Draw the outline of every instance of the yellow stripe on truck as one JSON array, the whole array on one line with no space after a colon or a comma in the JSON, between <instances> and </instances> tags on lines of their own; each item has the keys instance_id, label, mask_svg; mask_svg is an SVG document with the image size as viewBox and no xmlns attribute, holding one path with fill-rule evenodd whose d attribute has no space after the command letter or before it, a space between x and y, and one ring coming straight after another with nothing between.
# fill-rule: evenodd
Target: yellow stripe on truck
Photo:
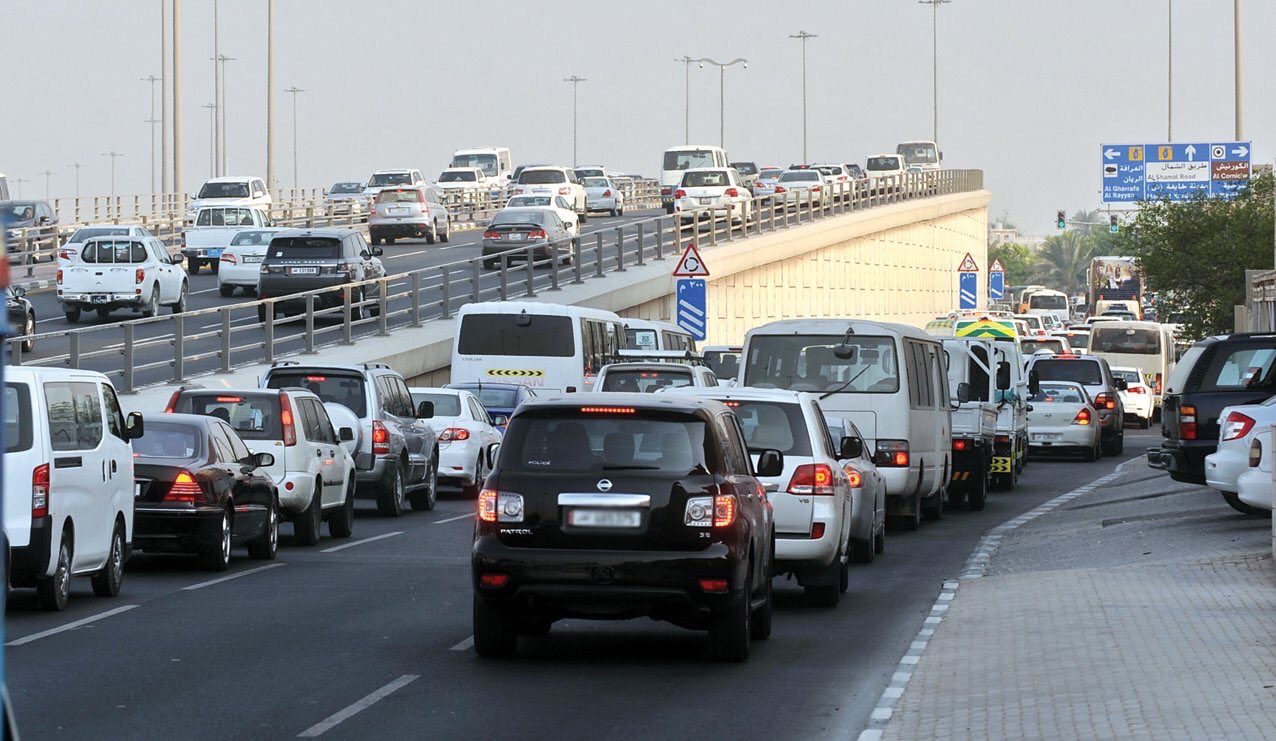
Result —
<instances>
[{"instance_id":1,"label":"yellow stripe on truck","mask_svg":"<svg viewBox=\"0 0 1276 741\"><path fill-rule=\"evenodd\" d=\"M513 377L544 377L546 373L542 370L514 369L488 369L484 372L487 376L494 377L508 378Z\"/></svg>"}]
</instances>

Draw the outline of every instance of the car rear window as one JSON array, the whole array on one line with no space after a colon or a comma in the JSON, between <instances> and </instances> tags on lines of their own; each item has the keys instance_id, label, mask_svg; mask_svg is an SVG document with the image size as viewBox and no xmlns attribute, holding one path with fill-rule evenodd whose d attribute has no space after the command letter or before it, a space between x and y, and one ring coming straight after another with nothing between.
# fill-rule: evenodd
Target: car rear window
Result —
<instances>
[{"instance_id":1,"label":"car rear window","mask_svg":"<svg viewBox=\"0 0 1276 741\"><path fill-rule=\"evenodd\" d=\"M516 196L510 199L507 205L510 207L548 207L552 205L550 196Z\"/></svg>"},{"instance_id":2,"label":"car rear window","mask_svg":"<svg viewBox=\"0 0 1276 741\"><path fill-rule=\"evenodd\" d=\"M288 238L276 238L271 241L268 252L268 258L297 259L338 259L341 255L341 240L333 238L311 237L290 237Z\"/></svg>"},{"instance_id":3,"label":"car rear window","mask_svg":"<svg viewBox=\"0 0 1276 741\"><path fill-rule=\"evenodd\" d=\"M1090 346L1091 352L1102 352L1128 354L1150 354L1155 355L1161 353L1161 339L1159 330L1115 327L1097 327L1091 333Z\"/></svg>"},{"instance_id":4,"label":"car rear window","mask_svg":"<svg viewBox=\"0 0 1276 741\"><path fill-rule=\"evenodd\" d=\"M688 369L650 370L626 369L606 372L603 387L599 390L603 391L652 393L664 388L679 388L693 385L692 371Z\"/></svg>"},{"instance_id":5,"label":"car rear window","mask_svg":"<svg viewBox=\"0 0 1276 741\"><path fill-rule=\"evenodd\" d=\"M582 185L587 188L606 188L610 187L610 183L603 177L587 177L582 180Z\"/></svg>"},{"instance_id":6,"label":"car rear window","mask_svg":"<svg viewBox=\"0 0 1276 741\"><path fill-rule=\"evenodd\" d=\"M616 409L608 412L590 412L574 409L554 409L519 415L511 422L500 451L501 471L536 472L552 474L625 470L655 471L684 476L698 467L709 473L711 458L707 455L705 422L691 415L621 407L592 407L588 409Z\"/></svg>"},{"instance_id":7,"label":"car rear window","mask_svg":"<svg viewBox=\"0 0 1276 741\"><path fill-rule=\"evenodd\" d=\"M148 258L145 246L141 242L125 241L99 241L88 244L80 253L80 260L85 263L100 264L133 264L146 262Z\"/></svg>"},{"instance_id":8,"label":"car rear window","mask_svg":"<svg viewBox=\"0 0 1276 741\"><path fill-rule=\"evenodd\" d=\"M821 177L819 173L815 171L803 170L805 171L787 171L781 174L779 178L779 182L817 182L821 181Z\"/></svg>"},{"instance_id":9,"label":"car rear window","mask_svg":"<svg viewBox=\"0 0 1276 741\"><path fill-rule=\"evenodd\" d=\"M1064 337L1069 346L1074 349L1084 349L1088 348L1089 342L1089 333L1070 333Z\"/></svg>"},{"instance_id":10,"label":"car rear window","mask_svg":"<svg viewBox=\"0 0 1276 741\"><path fill-rule=\"evenodd\" d=\"M724 187L730 184L729 176L726 171L718 171L695 172L687 172L683 177L681 187Z\"/></svg>"},{"instance_id":11,"label":"car rear window","mask_svg":"<svg viewBox=\"0 0 1276 741\"><path fill-rule=\"evenodd\" d=\"M1024 354L1029 355L1041 350L1046 350L1057 353L1062 353L1069 348L1066 343L1061 340L1040 340L1024 339L1020 341L1021 350Z\"/></svg>"},{"instance_id":12,"label":"car rear window","mask_svg":"<svg viewBox=\"0 0 1276 741\"><path fill-rule=\"evenodd\" d=\"M1080 359L1052 359L1041 360L1033 364L1032 368L1037 371L1039 381L1070 381L1089 386L1103 384L1103 377L1099 363L1092 360Z\"/></svg>"},{"instance_id":13,"label":"car rear window","mask_svg":"<svg viewBox=\"0 0 1276 741\"><path fill-rule=\"evenodd\" d=\"M574 353L574 338L571 317L562 316L499 314L471 314L463 318L457 342L457 352L463 355L572 357ZM520 326L520 322L530 319L526 326Z\"/></svg>"},{"instance_id":14,"label":"car rear window","mask_svg":"<svg viewBox=\"0 0 1276 741\"><path fill-rule=\"evenodd\" d=\"M809 437L806 431L805 422L801 409L797 404L761 401L731 400L724 402L735 412L741 423L747 447L754 453L769 449L777 450L785 455L808 456L812 455Z\"/></svg>"},{"instance_id":15,"label":"car rear window","mask_svg":"<svg viewBox=\"0 0 1276 741\"><path fill-rule=\"evenodd\" d=\"M291 370L269 374L266 387L275 389L294 387L303 388L312 392L325 403L335 403L348 407L358 418L364 418L367 414L365 383L363 376L352 373L336 373L321 371Z\"/></svg>"},{"instance_id":16,"label":"car rear window","mask_svg":"<svg viewBox=\"0 0 1276 741\"><path fill-rule=\"evenodd\" d=\"M381 190L376 197L376 203L398 203L402 202L413 203L418 203L424 201L422 191L412 190Z\"/></svg>"},{"instance_id":17,"label":"car rear window","mask_svg":"<svg viewBox=\"0 0 1276 741\"><path fill-rule=\"evenodd\" d=\"M559 184L567 182L566 175L560 171L554 170L526 170L520 174L519 182L522 184Z\"/></svg>"},{"instance_id":18,"label":"car rear window","mask_svg":"<svg viewBox=\"0 0 1276 741\"><path fill-rule=\"evenodd\" d=\"M174 410L176 412L218 417L229 424L245 440L283 440L280 413L279 394L259 394L207 393L203 394L184 394L180 396Z\"/></svg>"},{"instance_id":19,"label":"car rear window","mask_svg":"<svg viewBox=\"0 0 1276 741\"><path fill-rule=\"evenodd\" d=\"M478 178L477 173L470 171L446 171L442 173L436 181L440 183L449 182L477 182Z\"/></svg>"},{"instance_id":20,"label":"car rear window","mask_svg":"<svg viewBox=\"0 0 1276 741\"><path fill-rule=\"evenodd\" d=\"M511 211L505 210L497 214L489 224L489 226L530 225L540 226L545 224L547 216L545 211L536 210L522 211Z\"/></svg>"},{"instance_id":21,"label":"car rear window","mask_svg":"<svg viewBox=\"0 0 1276 741\"><path fill-rule=\"evenodd\" d=\"M518 394L516 389L486 388L470 389L477 397L481 405L488 409L494 408L511 409L517 406Z\"/></svg>"},{"instance_id":22,"label":"car rear window","mask_svg":"<svg viewBox=\"0 0 1276 741\"><path fill-rule=\"evenodd\" d=\"M264 246L269 244L272 235L270 232L254 231L244 231L235 235L231 242L231 246L253 246L257 245Z\"/></svg>"},{"instance_id":23,"label":"car rear window","mask_svg":"<svg viewBox=\"0 0 1276 741\"><path fill-rule=\"evenodd\" d=\"M379 173L372 176L367 184L371 187L383 187L389 185L402 185L411 183L411 175L408 173Z\"/></svg>"},{"instance_id":24,"label":"car rear window","mask_svg":"<svg viewBox=\"0 0 1276 741\"><path fill-rule=\"evenodd\" d=\"M203 457L207 452L207 446L204 442L203 429L193 425L160 420L153 417L146 420L143 436L132 440L132 446L135 457L142 458L157 458L181 460L191 460Z\"/></svg>"},{"instance_id":25,"label":"car rear window","mask_svg":"<svg viewBox=\"0 0 1276 741\"><path fill-rule=\"evenodd\" d=\"M1029 401L1047 403L1079 403L1088 402L1088 397L1083 398L1083 391L1075 386L1064 384L1054 384L1042 383L1038 394L1030 396Z\"/></svg>"},{"instance_id":26,"label":"car rear window","mask_svg":"<svg viewBox=\"0 0 1276 741\"><path fill-rule=\"evenodd\" d=\"M461 412L460 396L453 394L413 392L411 394L414 408L418 407L424 401L429 401L434 404L434 417L455 417L460 416Z\"/></svg>"},{"instance_id":27,"label":"car rear window","mask_svg":"<svg viewBox=\"0 0 1276 741\"><path fill-rule=\"evenodd\" d=\"M896 157L874 157L868 159L866 164L869 171L887 171L901 169L901 160Z\"/></svg>"},{"instance_id":28,"label":"car rear window","mask_svg":"<svg viewBox=\"0 0 1276 741\"><path fill-rule=\"evenodd\" d=\"M1276 347L1264 345L1224 343L1216 352L1205 373L1198 391L1257 390L1270 390L1276 387L1276 380L1273 376L1276 368Z\"/></svg>"},{"instance_id":29,"label":"car rear window","mask_svg":"<svg viewBox=\"0 0 1276 741\"><path fill-rule=\"evenodd\" d=\"M1142 383L1143 379L1139 371L1134 369L1112 369L1112 374L1114 378L1126 381L1128 383Z\"/></svg>"},{"instance_id":30,"label":"car rear window","mask_svg":"<svg viewBox=\"0 0 1276 741\"><path fill-rule=\"evenodd\" d=\"M247 182L225 182L221 183L205 183L196 197L200 199L223 198L246 198L250 195Z\"/></svg>"},{"instance_id":31,"label":"car rear window","mask_svg":"<svg viewBox=\"0 0 1276 741\"><path fill-rule=\"evenodd\" d=\"M3 409L4 417L5 453L29 450L33 443L33 420L29 387L25 384L5 383Z\"/></svg>"}]
</instances>

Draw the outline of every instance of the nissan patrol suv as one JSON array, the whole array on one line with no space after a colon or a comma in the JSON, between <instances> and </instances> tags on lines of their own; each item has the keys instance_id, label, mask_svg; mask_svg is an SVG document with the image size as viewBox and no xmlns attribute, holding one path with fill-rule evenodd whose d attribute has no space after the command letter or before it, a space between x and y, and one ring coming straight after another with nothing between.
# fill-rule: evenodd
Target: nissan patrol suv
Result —
<instances>
[{"instance_id":1,"label":"nissan patrol suv","mask_svg":"<svg viewBox=\"0 0 1276 741\"><path fill-rule=\"evenodd\" d=\"M317 305L323 307L341 305L344 300L343 291L333 290L348 283L357 283L382 277L387 273L378 257L383 253L381 247L369 246L360 231L346 228L292 229L273 236L262 263L258 284L258 299L293 296L287 300L258 304L259 321L266 322L268 306L272 306L274 314L306 306L302 292L318 291ZM378 297L376 284L359 286L351 293L352 319L362 318L364 301ZM369 303L368 310L372 316L377 312L376 303Z\"/></svg>"}]
</instances>

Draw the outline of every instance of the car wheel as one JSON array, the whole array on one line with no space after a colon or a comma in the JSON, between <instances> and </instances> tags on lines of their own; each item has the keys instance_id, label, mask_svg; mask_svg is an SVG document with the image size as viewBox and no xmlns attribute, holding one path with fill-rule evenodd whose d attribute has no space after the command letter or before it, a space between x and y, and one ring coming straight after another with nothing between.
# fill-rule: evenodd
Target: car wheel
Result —
<instances>
[{"instance_id":1,"label":"car wheel","mask_svg":"<svg viewBox=\"0 0 1276 741\"><path fill-rule=\"evenodd\" d=\"M1091 447L1085 448L1082 451L1082 459L1086 462L1092 462L1098 459L1101 455L1100 446L1097 444Z\"/></svg>"},{"instance_id":2,"label":"car wheel","mask_svg":"<svg viewBox=\"0 0 1276 741\"><path fill-rule=\"evenodd\" d=\"M202 552L199 559L202 568L212 571L223 571L228 568L230 559L232 532L232 519L228 509L222 513L220 543Z\"/></svg>"},{"instance_id":3,"label":"car wheel","mask_svg":"<svg viewBox=\"0 0 1276 741\"><path fill-rule=\"evenodd\" d=\"M370 233L370 240L371 244L375 246L381 244L381 238L375 235Z\"/></svg>"},{"instance_id":4,"label":"car wheel","mask_svg":"<svg viewBox=\"0 0 1276 741\"><path fill-rule=\"evenodd\" d=\"M441 233L440 238L440 242L446 243L450 241L450 218L447 224L447 228Z\"/></svg>"},{"instance_id":5,"label":"car wheel","mask_svg":"<svg viewBox=\"0 0 1276 741\"><path fill-rule=\"evenodd\" d=\"M483 260L482 265L483 269L488 270L493 270L497 268L497 262L494 260Z\"/></svg>"},{"instance_id":6,"label":"car wheel","mask_svg":"<svg viewBox=\"0 0 1276 741\"><path fill-rule=\"evenodd\" d=\"M437 482L438 451L436 449L432 455L432 460L426 475L426 488L418 489L408 496L413 509L419 511L428 511L433 510L437 501Z\"/></svg>"},{"instance_id":7,"label":"car wheel","mask_svg":"<svg viewBox=\"0 0 1276 741\"><path fill-rule=\"evenodd\" d=\"M351 477L346 488L344 503L328 519L328 531L330 536L334 538L349 538L352 534L353 526L355 490L353 477Z\"/></svg>"},{"instance_id":8,"label":"car wheel","mask_svg":"<svg viewBox=\"0 0 1276 741\"><path fill-rule=\"evenodd\" d=\"M386 245L395 245L396 237L386 237L382 239Z\"/></svg>"},{"instance_id":9,"label":"car wheel","mask_svg":"<svg viewBox=\"0 0 1276 741\"><path fill-rule=\"evenodd\" d=\"M882 527L874 537L873 542L873 549L876 555L884 554L886 537L885 526L884 524Z\"/></svg>"},{"instance_id":10,"label":"car wheel","mask_svg":"<svg viewBox=\"0 0 1276 741\"><path fill-rule=\"evenodd\" d=\"M57 555L57 559L54 575L41 579L37 584L37 596L42 609L50 611L59 611L65 609L69 600L69 591L72 563L72 547L67 532L63 534Z\"/></svg>"},{"instance_id":11,"label":"car wheel","mask_svg":"<svg viewBox=\"0 0 1276 741\"><path fill-rule=\"evenodd\" d=\"M107 560L102 569L93 575L91 581L93 590L96 595L106 597L116 597L119 593L122 581L124 560L124 534L121 526L117 524L113 532L110 551Z\"/></svg>"},{"instance_id":12,"label":"car wheel","mask_svg":"<svg viewBox=\"0 0 1276 741\"><path fill-rule=\"evenodd\" d=\"M1115 456L1120 454L1120 446L1121 442L1118 437L1106 440L1103 440L1101 444L1101 449L1102 455L1110 456Z\"/></svg>"},{"instance_id":13,"label":"car wheel","mask_svg":"<svg viewBox=\"0 0 1276 741\"><path fill-rule=\"evenodd\" d=\"M856 563L861 563L865 564L872 563L875 559L875 538L871 537L867 540L860 540L853 538L850 541L850 561Z\"/></svg>"},{"instance_id":14,"label":"car wheel","mask_svg":"<svg viewBox=\"0 0 1276 741\"><path fill-rule=\"evenodd\" d=\"M772 631L773 601L773 581L768 572L765 577L766 585L764 590L763 603L753 610L751 617L750 637L755 640L767 640L770 636Z\"/></svg>"},{"instance_id":15,"label":"car wheel","mask_svg":"<svg viewBox=\"0 0 1276 741\"><path fill-rule=\"evenodd\" d=\"M266 304L258 304L258 315L259 323L264 324L267 320L267 313Z\"/></svg>"},{"instance_id":16,"label":"car wheel","mask_svg":"<svg viewBox=\"0 0 1276 741\"><path fill-rule=\"evenodd\" d=\"M79 322L81 315L81 310L78 306L65 309L64 313L65 313L66 322L74 324Z\"/></svg>"},{"instance_id":17,"label":"car wheel","mask_svg":"<svg viewBox=\"0 0 1276 741\"><path fill-rule=\"evenodd\" d=\"M180 289L178 301L170 306L171 314L179 314L186 311L188 292L188 285L184 280Z\"/></svg>"},{"instance_id":18,"label":"car wheel","mask_svg":"<svg viewBox=\"0 0 1276 741\"><path fill-rule=\"evenodd\" d=\"M362 303L364 299L364 289L361 287L351 291L350 296L351 305L350 316L352 322L360 320L363 316L363 310Z\"/></svg>"},{"instance_id":19,"label":"car wheel","mask_svg":"<svg viewBox=\"0 0 1276 741\"><path fill-rule=\"evenodd\" d=\"M739 596L720 606L719 610L715 612L709 627L708 636L710 656L716 661L743 662L747 660L750 652L751 622L751 574L752 570L751 566L747 569L744 588Z\"/></svg>"},{"instance_id":20,"label":"car wheel","mask_svg":"<svg viewBox=\"0 0 1276 741\"><path fill-rule=\"evenodd\" d=\"M472 499L477 499L484 481L482 466L482 457L481 453L475 465L475 474L473 483L462 486L462 494L465 498Z\"/></svg>"},{"instance_id":21,"label":"car wheel","mask_svg":"<svg viewBox=\"0 0 1276 741\"><path fill-rule=\"evenodd\" d=\"M35 340L31 336L35 334L36 328L36 321L33 313L28 313L26 321L24 325L23 334L31 338L22 343L22 348L23 352L28 353L34 352Z\"/></svg>"},{"instance_id":22,"label":"car wheel","mask_svg":"<svg viewBox=\"0 0 1276 741\"><path fill-rule=\"evenodd\" d=\"M1273 515L1271 511L1250 505L1240 500L1239 495L1235 493L1225 492L1221 492L1223 497L1227 504L1237 511L1254 517L1263 518L1269 518Z\"/></svg>"},{"instance_id":23,"label":"car wheel","mask_svg":"<svg viewBox=\"0 0 1276 741\"><path fill-rule=\"evenodd\" d=\"M199 275L201 267L201 262L197 260L191 259L188 262L189 271L188 271L190 275Z\"/></svg>"},{"instance_id":24,"label":"car wheel","mask_svg":"<svg viewBox=\"0 0 1276 741\"><path fill-rule=\"evenodd\" d=\"M609 212L612 217L616 217L619 215L618 210L619 209L614 208L609 210L611 211Z\"/></svg>"},{"instance_id":25,"label":"car wheel","mask_svg":"<svg viewBox=\"0 0 1276 741\"><path fill-rule=\"evenodd\" d=\"M978 474L978 479L976 487L968 491L966 499L968 509L975 511L981 511L985 508L989 486L988 477L985 470L981 470L977 472Z\"/></svg>"},{"instance_id":26,"label":"car wheel","mask_svg":"<svg viewBox=\"0 0 1276 741\"><path fill-rule=\"evenodd\" d=\"M220 284L219 287L219 292L222 297L229 297L233 295L235 288L233 285L227 284Z\"/></svg>"},{"instance_id":27,"label":"car wheel","mask_svg":"<svg viewBox=\"0 0 1276 741\"><path fill-rule=\"evenodd\" d=\"M517 643L518 623L510 611L499 605L490 604L475 596L473 600L473 630L475 651L480 657L489 658L506 657L514 653Z\"/></svg>"},{"instance_id":28,"label":"car wheel","mask_svg":"<svg viewBox=\"0 0 1276 741\"><path fill-rule=\"evenodd\" d=\"M403 513L404 487L404 467L401 461L394 468L393 478L384 486L377 499L378 510L381 515L391 517L400 517Z\"/></svg>"},{"instance_id":29,"label":"car wheel","mask_svg":"<svg viewBox=\"0 0 1276 741\"><path fill-rule=\"evenodd\" d=\"M578 224L584 225L583 224L587 223L587 212L583 210L578 213L579 215Z\"/></svg>"},{"instance_id":30,"label":"car wheel","mask_svg":"<svg viewBox=\"0 0 1276 741\"><path fill-rule=\"evenodd\" d=\"M158 286L154 286L152 290L148 301L142 311L143 318L151 318L156 316L159 310L159 293Z\"/></svg>"},{"instance_id":31,"label":"car wheel","mask_svg":"<svg viewBox=\"0 0 1276 741\"><path fill-rule=\"evenodd\" d=\"M846 567L836 559L833 564L827 567L830 573L824 578L831 583L820 585L806 585L804 589L807 602L813 606L831 608L839 605L841 592L840 586L843 571Z\"/></svg>"},{"instance_id":32,"label":"car wheel","mask_svg":"<svg viewBox=\"0 0 1276 741\"><path fill-rule=\"evenodd\" d=\"M266 531L248 543L248 549L250 557L261 560L273 560L277 555L279 536L279 513L278 504L273 497L268 509Z\"/></svg>"},{"instance_id":33,"label":"car wheel","mask_svg":"<svg viewBox=\"0 0 1276 741\"><path fill-rule=\"evenodd\" d=\"M922 501L922 515L925 520L930 521L937 521L942 519L944 501L946 498L946 486L936 494Z\"/></svg>"},{"instance_id":34,"label":"car wheel","mask_svg":"<svg viewBox=\"0 0 1276 741\"><path fill-rule=\"evenodd\" d=\"M912 512L908 514L888 516L888 524L892 527L904 531L915 531L920 527L921 517L921 503L919 495L914 494L912 498Z\"/></svg>"},{"instance_id":35,"label":"car wheel","mask_svg":"<svg viewBox=\"0 0 1276 741\"><path fill-rule=\"evenodd\" d=\"M1123 431L1118 434L1116 445L1116 451L1117 455L1123 454L1124 448L1124 435Z\"/></svg>"},{"instance_id":36,"label":"car wheel","mask_svg":"<svg viewBox=\"0 0 1276 741\"><path fill-rule=\"evenodd\" d=\"M427 245L432 245L436 243L438 234L437 233L437 223L432 221L430 228L424 233L425 240Z\"/></svg>"},{"instance_id":37,"label":"car wheel","mask_svg":"<svg viewBox=\"0 0 1276 741\"><path fill-rule=\"evenodd\" d=\"M319 542L322 520L321 492L322 482L317 477L314 490L310 503L306 509L294 516L293 520L294 534L301 545L312 546Z\"/></svg>"}]
</instances>

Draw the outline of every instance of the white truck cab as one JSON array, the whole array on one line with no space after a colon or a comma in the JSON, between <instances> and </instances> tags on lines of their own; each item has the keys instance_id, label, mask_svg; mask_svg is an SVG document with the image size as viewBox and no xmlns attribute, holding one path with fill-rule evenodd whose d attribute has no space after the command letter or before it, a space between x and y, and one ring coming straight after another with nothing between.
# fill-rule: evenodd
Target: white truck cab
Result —
<instances>
[{"instance_id":1,"label":"white truck cab","mask_svg":"<svg viewBox=\"0 0 1276 741\"><path fill-rule=\"evenodd\" d=\"M112 310L127 308L147 318L156 316L161 306L169 306L174 314L185 312L188 290L188 277L182 265L183 255L171 255L161 241L155 238L96 237L86 241L75 257L56 271L57 302L61 303L68 323L77 323L83 311L95 310L100 318L106 318Z\"/></svg>"},{"instance_id":2,"label":"white truck cab","mask_svg":"<svg viewBox=\"0 0 1276 741\"><path fill-rule=\"evenodd\" d=\"M269 210L273 203L272 198L262 178L251 176L226 176L207 180L189 202L187 208L187 218L194 218L201 207L208 206L241 206L258 207Z\"/></svg>"},{"instance_id":3,"label":"white truck cab","mask_svg":"<svg viewBox=\"0 0 1276 741\"><path fill-rule=\"evenodd\" d=\"M969 338L945 338L943 342L947 359L949 386L957 391L952 415L952 446L953 472L948 490L949 505L977 510L983 510L989 488L999 406L996 400L997 356L993 340Z\"/></svg>"},{"instance_id":4,"label":"white truck cab","mask_svg":"<svg viewBox=\"0 0 1276 741\"><path fill-rule=\"evenodd\" d=\"M896 153L904 158L905 167L922 171L937 171L941 169L943 154L938 148L934 141L921 140L898 143Z\"/></svg>"}]
</instances>

